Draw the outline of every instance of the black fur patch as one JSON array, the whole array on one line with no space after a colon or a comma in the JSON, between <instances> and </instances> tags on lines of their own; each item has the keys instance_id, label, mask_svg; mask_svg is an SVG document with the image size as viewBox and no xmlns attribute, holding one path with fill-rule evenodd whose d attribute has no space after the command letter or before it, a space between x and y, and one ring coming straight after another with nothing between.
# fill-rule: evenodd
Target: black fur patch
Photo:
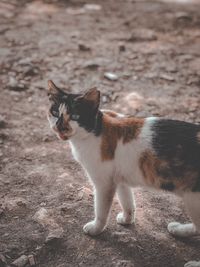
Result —
<instances>
[{"instance_id":1,"label":"black fur patch","mask_svg":"<svg viewBox=\"0 0 200 267\"><path fill-rule=\"evenodd\" d=\"M196 136L200 133L200 125L180 121L163 119L158 119L152 127L153 133L153 138L152 143L156 156L160 159L165 161L167 165L158 171L158 176L159 175L165 179L170 180L178 179L181 183L182 178L186 179L186 175L188 175L187 179L194 179L195 186L192 188L187 188L191 190L200 192L200 143ZM173 185L167 185L170 187ZM188 180L188 185L190 184Z\"/></svg>"}]
</instances>

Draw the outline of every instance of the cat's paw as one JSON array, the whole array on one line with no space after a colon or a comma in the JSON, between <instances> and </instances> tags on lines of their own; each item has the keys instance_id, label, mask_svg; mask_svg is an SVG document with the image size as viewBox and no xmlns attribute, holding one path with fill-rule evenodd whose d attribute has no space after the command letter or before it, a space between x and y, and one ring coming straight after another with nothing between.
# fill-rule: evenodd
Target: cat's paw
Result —
<instances>
[{"instance_id":1,"label":"cat's paw","mask_svg":"<svg viewBox=\"0 0 200 267\"><path fill-rule=\"evenodd\" d=\"M187 262L184 266L185 267L200 267L200 261L191 261Z\"/></svg>"},{"instance_id":2,"label":"cat's paw","mask_svg":"<svg viewBox=\"0 0 200 267\"><path fill-rule=\"evenodd\" d=\"M98 226L96 222L95 221L91 221L84 225L83 230L85 234L91 235L94 236L92 235L97 235L101 233L102 232L104 228Z\"/></svg>"},{"instance_id":3,"label":"cat's paw","mask_svg":"<svg viewBox=\"0 0 200 267\"><path fill-rule=\"evenodd\" d=\"M118 224L124 225L128 225L133 223L134 221L134 217L132 216L127 216L125 217L123 213L124 212L120 212L120 214L119 212L116 218Z\"/></svg>"}]
</instances>

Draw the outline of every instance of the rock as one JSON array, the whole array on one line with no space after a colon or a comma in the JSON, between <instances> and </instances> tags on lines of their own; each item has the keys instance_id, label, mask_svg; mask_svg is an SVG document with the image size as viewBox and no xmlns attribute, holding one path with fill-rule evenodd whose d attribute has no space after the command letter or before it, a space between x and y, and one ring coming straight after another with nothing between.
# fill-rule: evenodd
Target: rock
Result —
<instances>
[{"instance_id":1,"label":"rock","mask_svg":"<svg viewBox=\"0 0 200 267\"><path fill-rule=\"evenodd\" d=\"M153 79L157 77L157 74L154 72L150 72L146 73L142 76L148 79Z\"/></svg>"},{"instance_id":2,"label":"rock","mask_svg":"<svg viewBox=\"0 0 200 267\"><path fill-rule=\"evenodd\" d=\"M103 95L102 98L102 103L105 103L103 104L108 103L111 101L111 100L109 96L107 95Z\"/></svg>"},{"instance_id":3,"label":"rock","mask_svg":"<svg viewBox=\"0 0 200 267\"><path fill-rule=\"evenodd\" d=\"M49 232L47 237L46 239L46 243L56 239L58 239L62 238L63 234L63 228L56 223L54 219L50 216L49 212L43 207L36 212L33 218L33 219L39 223L44 227L47 228Z\"/></svg>"},{"instance_id":4,"label":"rock","mask_svg":"<svg viewBox=\"0 0 200 267\"><path fill-rule=\"evenodd\" d=\"M80 51L87 52L87 51L91 51L91 48L90 47L85 45L85 44L80 43L78 46Z\"/></svg>"},{"instance_id":5,"label":"rock","mask_svg":"<svg viewBox=\"0 0 200 267\"><path fill-rule=\"evenodd\" d=\"M53 135L45 135L42 139L43 142L50 142L54 140L55 138L55 136Z\"/></svg>"},{"instance_id":6,"label":"rock","mask_svg":"<svg viewBox=\"0 0 200 267\"><path fill-rule=\"evenodd\" d=\"M55 240L60 239L63 237L63 229L61 227L57 227L57 228L50 230L50 231L47 237L46 238L45 243L51 242Z\"/></svg>"},{"instance_id":7,"label":"rock","mask_svg":"<svg viewBox=\"0 0 200 267\"><path fill-rule=\"evenodd\" d=\"M9 77L9 81L8 86L10 90L17 91L23 91L28 89L24 84L20 84L14 77Z\"/></svg>"},{"instance_id":8,"label":"rock","mask_svg":"<svg viewBox=\"0 0 200 267\"><path fill-rule=\"evenodd\" d=\"M28 262L28 257L25 255L23 255L17 259L13 262L10 264L13 266L20 267L24 267Z\"/></svg>"},{"instance_id":9,"label":"rock","mask_svg":"<svg viewBox=\"0 0 200 267\"><path fill-rule=\"evenodd\" d=\"M6 259L4 255L2 254L0 254L0 265L1 267L5 267L6 265Z\"/></svg>"},{"instance_id":10,"label":"rock","mask_svg":"<svg viewBox=\"0 0 200 267\"><path fill-rule=\"evenodd\" d=\"M141 42L152 41L157 40L157 37L154 31L147 29L137 29L139 30L135 30L128 39L127 41L132 42Z\"/></svg>"},{"instance_id":11,"label":"rock","mask_svg":"<svg viewBox=\"0 0 200 267\"><path fill-rule=\"evenodd\" d=\"M28 259L30 266L35 266L36 264L35 260L33 255L28 255Z\"/></svg>"},{"instance_id":12,"label":"rock","mask_svg":"<svg viewBox=\"0 0 200 267\"><path fill-rule=\"evenodd\" d=\"M102 7L100 5L96 4L85 4L84 7L85 10L94 11L98 11L102 9Z\"/></svg>"},{"instance_id":13,"label":"rock","mask_svg":"<svg viewBox=\"0 0 200 267\"><path fill-rule=\"evenodd\" d=\"M118 267L134 267L134 263L130 262L132 261L125 260L121 260L117 262L115 266Z\"/></svg>"},{"instance_id":14,"label":"rock","mask_svg":"<svg viewBox=\"0 0 200 267\"><path fill-rule=\"evenodd\" d=\"M83 8L70 8L70 7L66 9L67 14L72 15L79 15L84 14L86 10Z\"/></svg>"},{"instance_id":15,"label":"rock","mask_svg":"<svg viewBox=\"0 0 200 267\"><path fill-rule=\"evenodd\" d=\"M1 115L0 116L0 129L7 127L6 126L5 118Z\"/></svg>"},{"instance_id":16,"label":"rock","mask_svg":"<svg viewBox=\"0 0 200 267\"><path fill-rule=\"evenodd\" d=\"M109 80L114 81L118 80L118 76L116 74L108 72L106 72L105 74L104 72L104 77Z\"/></svg>"},{"instance_id":17,"label":"rock","mask_svg":"<svg viewBox=\"0 0 200 267\"><path fill-rule=\"evenodd\" d=\"M85 62L83 67L91 70L97 70L98 69L100 65L99 62L90 60L89 60Z\"/></svg>"},{"instance_id":18,"label":"rock","mask_svg":"<svg viewBox=\"0 0 200 267\"><path fill-rule=\"evenodd\" d=\"M24 70L23 77L25 77L29 76L29 77L33 76L38 75L39 72L37 68L32 65L29 65L25 71Z\"/></svg>"},{"instance_id":19,"label":"rock","mask_svg":"<svg viewBox=\"0 0 200 267\"><path fill-rule=\"evenodd\" d=\"M200 77L196 76L194 77L189 77L189 79L187 81L187 85L192 85L193 84L199 86L200 86Z\"/></svg>"},{"instance_id":20,"label":"rock","mask_svg":"<svg viewBox=\"0 0 200 267\"><path fill-rule=\"evenodd\" d=\"M166 80L170 81L174 81L176 79L170 75L163 73L159 75L160 78Z\"/></svg>"},{"instance_id":21,"label":"rock","mask_svg":"<svg viewBox=\"0 0 200 267\"><path fill-rule=\"evenodd\" d=\"M191 20L192 18L188 13L184 12L177 12L176 14L175 12L175 17L178 19L184 19Z\"/></svg>"},{"instance_id":22,"label":"rock","mask_svg":"<svg viewBox=\"0 0 200 267\"><path fill-rule=\"evenodd\" d=\"M125 45L123 44L119 44L119 50L120 52L124 52L126 49Z\"/></svg>"},{"instance_id":23,"label":"rock","mask_svg":"<svg viewBox=\"0 0 200 267\"><path fill-rule=\"evenodd\" d=\"M4 202L5 202L4 204L4 208L8 210L9 211L17 210L19 209L23 209L27 207L28 201L27 203L26 199L19 197L15 197L17 198L6 198Z\"/></svg>"}]
</instances>

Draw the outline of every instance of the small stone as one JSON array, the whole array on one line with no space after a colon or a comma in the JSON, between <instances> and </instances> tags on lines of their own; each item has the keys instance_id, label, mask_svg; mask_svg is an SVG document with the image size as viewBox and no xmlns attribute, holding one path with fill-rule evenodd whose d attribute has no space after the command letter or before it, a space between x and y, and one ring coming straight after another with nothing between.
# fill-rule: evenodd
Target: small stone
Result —
<instances>
[{"instance_id":1,"label":"small stone","mask_svg":"<svg viewBox=\"0 0 200 267\"><path fill-rule=\"evenodd\" d=\"M51 229L47 237L46 238L45 243L48 243L62 238L63 236L63 229L60 227L58 227L56 228L52 230Z\"/></svg>"},{"instance_id":2,"label":"small stone","mask_svg":"<svg viewBox=\"0 0 200 267\"><path fill-rule=\"evenodd\" d=\"M85 45L86 44L79 44L78 46L80 51L86 52L91 50L91 48L90 47Z\"/></svg>"},{"instance_id":3,"label":"small stone","mask_svg":"<svg viewBox=\"0 0 200 267\"><path fill-rule=\"evenodd\" d=\"M175 79L175 78L167 74L163 73L162 75L161 73L159 77L165 80L172 81L176 80Z\"/></svg>"},{"instance_id":4,"label":"small stone","mask_svg":"<svg viewBox=\"0 0 200 267\"><path fill-rule=\"evenodd\" d=\"M91 11L98 11L102 9L102 7L100 5L96 4L85 4L84 7L84 9Z\"/></svg>"},{"instance_id":5,"label":"small stone","mask_svg":"<svg viewBox=\"0 0 200 267\"><path fill-rule=\"evenodd\" d=\"M177 12L176 14L175 12L175 17L178 19L186 19L191 20L192 19L190 15L188 13L184 12Z\"/></svg>"},{"instance_id":6,"label":"small stone","mask_svg":"<svg viewBox=\"0 0 200 267\"><path fill-rule=\"evenodd\" d=\"M28 101L30 104L33 100L32 97L28 97Z\"/></svg>"},{"instance_id":7,"label":"small stone","mask_svg":"<svg viewBox=\"0 0 200 267\"><path fill-rule=\"evenodd\" d=\"M102 98L102 103L105 103L103 104L108 103L110 102L110 98L106 95L103 95Z\"/></svg>"},{"instance_id":8,"label":"small stone","mask_svg":"<svg viewBox=\"0 0 200 267\"><path fill-rule=\"evenodd\" d=\"M24 84L20 84L14 77L10 77L9 80L8 86L10 90L15 91L23 91L28 89Z\"/></svg>"},{"instance_id":9,"label":"small stone","mask_svg":"<svg viewBox=\"0 0 200 267\"><path fill-rule=\"evenodd\" d=\"M85 13L85 9L83 8L70 8L70 7L66 9L67 14L72 15L80 15Z\"/></svg>"},{"instance_id":10,"label":"small stone","mask_svg":"<svg viewBox=\"0 0 200 267\"><path fill-rule=\"evenodd\" d=\"M0 116L0 129L5 128L6 124L5 119L1 114Z\"/></svg>"},{"instance_id":11,"label":"small stone","mask_svg":"<svg viewBox=\"0 0 200 267\"><path fill-rule=\"evenodd\" d=\"M30 266L35 266L36 264L35 260L33 255L28 255L28 259Z\"/></svg>"},{"instance_id":12,"label":"small stone","mask_svg":"<svg viewBox=\"0 0 200 267\"><path fill-rule=\"evenodd\" d=\"M2 254L0 254L0 265L1 267L5 267L6 265L6 259L4 255Z\"/></svg>"},{"instance_id":13,"label":"small stone","mask_svg":"<svg viewBox=\"0 0 200 267\"><path fill-rule=\"evenodd\" d=\"M119 50L120 52L124 52L126 49L125 45L123 44L119 44Z\"/></svg>"},{"instance_id":14,"label":"small stone","mask_svg":"<svg viewBox=\"0 0 200 267\"><path fill-rule=\"evenodd\" d=\"M157 37L154 31L147 29L137 29L139 30L135 30L128 39L127 41L132 42L141 42L152 41L157 40Z\"/></svg>"},{"instance_id":15,"label":"small stone","mask_svg":"<svg viewBox=\"0 0 200 267\"><path fill-rule=\"evenodd\" d=\"M106 72L105 74L104 72L104 77L109 80L114 81L118 80L118 76L116 74L108 72Z\"/></svg>"},{"instance_id":16,"label":"small stone","mask_svg":"<svg viewBox=\"0 0 200 267\"><path fill-rule=\"evenodd\" d=\"M42 141L45 142L50 142L51 140L50 136L47 135L43 137Z\"/></svg>"},{"instance_id":17,"label":"small stone","mask_svg":"<svg viewBox=\"0 0 200 267\"><path fill-rule=\"evenodd\" d=\"M83 67L91 70L97 70L99 68L100 64L98 62L92 61L88 60L90 61L85 62Z\"/></svg>"},{"instance_id":18,"label":"small stone","mask_svg":"<svg viewBox=\"0 0 200 267\"><path fill-rule=\"evenodd\" d=\"M43 207L36 212L33 218L33 219L39 223L44 227L48 229L48 233L49 232L45 242L47 243L53 240L62 238L63 234L63 228L56 223L54 219L50 216L49 211Z\"/></svg>"},{"instance_id":19,"label":"small stone","mask_svg":"<svg viewBox=\"0 0 200 267\"><path fill-rule=\"evenodd\" d=\"M12 266L20 267L24 267L28 262L28 257L25 255L23 255L11 263Z\"/></svg>"},{"instance_id":20,"label":"small stone","mask_svg":"<svg viewBox=\"0 0 200 267\"><path fill-rule=\"evenodd\" d=\"M38 74L38 69L37 68L32 66L31 64L29 67L28 65L28 68L24 71L23 76L23 77L30 76L34 76Z\"/></svg>"},{"instance_id":21,"label":"small stone","mask_svg":"<svg viewBox=\"0 0 200 267\"><path fill-rule=\"evenodd\" d=\"M155 72L147 72L149 73L145 73L144 76L145 78L149 79L153 79L157 77L157 73Z\"/></svg>"},{"instance_id":22,"label":"small stone","mask_svg":"<svg viewBox=\"0 0 200 267\"><path fill-rule=\"evenodd\" d=\"M132 261L125 260L121 260L117 262L115 266L118 267L134 267L134 263L130 262Z\"/></svg>"}]
</instances>

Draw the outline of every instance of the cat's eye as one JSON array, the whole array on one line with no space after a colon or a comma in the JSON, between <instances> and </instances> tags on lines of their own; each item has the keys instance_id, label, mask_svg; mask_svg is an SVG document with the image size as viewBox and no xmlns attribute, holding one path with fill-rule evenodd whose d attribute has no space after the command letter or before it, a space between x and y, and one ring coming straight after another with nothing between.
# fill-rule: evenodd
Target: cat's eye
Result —
<instances>
[{"instance_id":1,"label":"cat's eye","mask_svg":"<svg viewBox=\"0 0 200 267\"><path fill-rule=\"evenodd\" d=\"M71 119L77 121L78 120L80 116L76 114L72 114L71 117Z\"/></svg>"},{"instance_id":2,"label":"cat's eye","mask_svg":"<svg viewBox=\"0 0 200 267\"><path fill-rule=\"evenodd\" d=\"M53 106L51 109L51 113L53 116L58 118L59 116L59 112L57 108L58 107Z\"/></svg>"},{"instance_id":3,"label":"cat's eye","mask_svg":"<svg viewBox=\"0 0 200 267\"><path fill-rule=\"evenodd\" d=\"M52 114L54 117L59 117L59 112L55 110L54 111L53 109Z\"/></svg>"}]
</instances>

